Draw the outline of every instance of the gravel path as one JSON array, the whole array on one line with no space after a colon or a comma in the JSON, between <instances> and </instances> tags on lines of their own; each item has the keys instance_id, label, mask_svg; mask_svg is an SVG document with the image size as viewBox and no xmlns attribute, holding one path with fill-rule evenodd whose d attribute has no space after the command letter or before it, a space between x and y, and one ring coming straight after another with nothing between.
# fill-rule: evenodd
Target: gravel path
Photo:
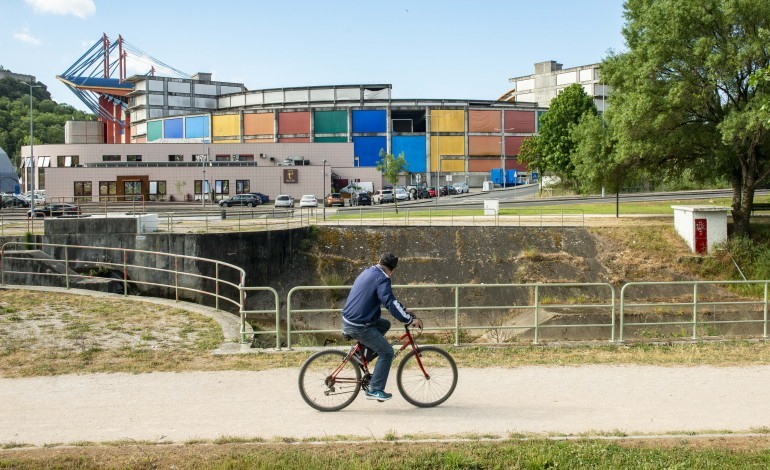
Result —
<instances>
[{"instance_id":1,"label":"gravel path","mask_svg":"<svg viewBox=\"0 0 770 470\"><path fill-rule=\"evenodd\" d=\"M103 442L128 439L183 442L194 439L215 439L221 436L306 438L343 435L382 438L389 433L424 436L472 433L505 436L509 433L549 433L570 434L593 432L657 433L723 431L743 432L770 427L770 366L720 368L710 367L585 366L577 367L524 367L512 369L461 369L459 384L453 396L444 404L434 409L419 409L407 404L397 393L394 368L389 386L395 398L385 404L364 400L363 395L347 409L336 413L320 413L305 405L297 390L297 369L283 369L258 372L211 372L77 375L0 380L0 443L28 443L37 445L83 441Z\"/></svg>"}]
</instances>

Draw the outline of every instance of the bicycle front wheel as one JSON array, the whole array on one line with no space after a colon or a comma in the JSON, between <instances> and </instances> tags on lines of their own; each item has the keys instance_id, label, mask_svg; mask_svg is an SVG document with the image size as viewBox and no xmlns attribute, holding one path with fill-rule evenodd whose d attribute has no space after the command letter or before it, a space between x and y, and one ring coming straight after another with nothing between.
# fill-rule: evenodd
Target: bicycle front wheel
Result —
<instances>
[{"instance_id":1,"label":"bicycle front wheel","mask_svg":"<svg viewBox=\"0 0 770 470\"><path fill-rule=\"evenodd\" d=\"M361 389L361 369L351 361L340 367L347 354L336 350L326 350L317 353L310 357L303 365L300 371L298 382L300 393L305 402L312 407L320 411L338 411L352 403Z\"/></svg>"},{"instance_id":2,"label":"bicycle front wheel","mask_svg":"<svg viewBox=\"0 0 770 470\"><path fill-rule=\"evenodd\" d=\"M418 355L414 350L406 355L399 365L397 376L397 383L399 391L406 401L418 407L431 407L439 405L448 399L455 389L458 378L458 372L456 364L451 355L442 349L432 346L419 347Z\"/></svg>"}]
</instances>

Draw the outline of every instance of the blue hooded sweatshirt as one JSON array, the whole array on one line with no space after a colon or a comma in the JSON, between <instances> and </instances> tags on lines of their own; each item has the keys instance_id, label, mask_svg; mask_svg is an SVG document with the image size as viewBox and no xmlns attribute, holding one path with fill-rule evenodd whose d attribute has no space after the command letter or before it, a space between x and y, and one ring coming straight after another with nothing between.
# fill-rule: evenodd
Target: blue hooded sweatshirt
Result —
<instances>
[{"instance_id":1,"label":"blue hooded sweatshirt","mask_svg":"<svg viewBox=\"0 0 770 470\"><path fill-rule=\"evenodd\" d=\"M391 280L379 266L375 265L364 270L357 278L354 283L347 299L346 304L342 312L344 322L354 326L368 326L381 317L381 305L385 307L396 319L405 324L411 324L414 319L394 296L391 287Z\"/></svg>"}]
</instances>

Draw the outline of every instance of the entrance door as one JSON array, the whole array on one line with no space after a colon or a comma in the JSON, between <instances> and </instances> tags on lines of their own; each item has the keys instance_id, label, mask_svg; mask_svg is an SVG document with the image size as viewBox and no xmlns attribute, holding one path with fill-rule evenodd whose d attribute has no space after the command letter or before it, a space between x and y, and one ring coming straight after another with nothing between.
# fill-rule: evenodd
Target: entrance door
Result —
<instances>
[{"instance_id":1,"label":"entrance door","mask_svg":"<svg viewBox=\"0 0 770 470\"><path fill-rule=\"evenodd\" d=\"M142 191L142 182L138 180L123 180L123 188L126 201L137 200L141 200L143 192Z\"/></svg>"}]
</instances>

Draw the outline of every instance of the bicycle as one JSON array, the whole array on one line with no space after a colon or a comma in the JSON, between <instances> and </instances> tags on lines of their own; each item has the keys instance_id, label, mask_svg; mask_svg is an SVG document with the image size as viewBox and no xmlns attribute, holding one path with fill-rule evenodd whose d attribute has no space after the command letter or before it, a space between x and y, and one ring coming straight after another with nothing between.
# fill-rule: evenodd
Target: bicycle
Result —
<instances>
[{"instance_id":1,"label":"bicycle","mask_svg":"<svg viewBox=\"0 0 770 470\"><path fill-rule=\"evenodd\" d=\"M364 353L365 346L357 341L346 353L338 350L326 350L318 352L307 359L301 368L298 380L299 389L303 399L310 406L319 411L339 411L352 403L359 393L362 387L368 387L371 376L369 369L369 362ZM418 346L409 327L405 326L405 331L399 339L393 341L393 346L403 343L395 353L394 358L411 346L411 350L405 355L399 364L396 375L399 392L407 402L418 407L433 407L445 402L452 394L458 381L458 372L456 364L451 355L442 349L434 346ZM343 334L343 339L350 341L353 337Z\"/></svg>"}]
</instances>

